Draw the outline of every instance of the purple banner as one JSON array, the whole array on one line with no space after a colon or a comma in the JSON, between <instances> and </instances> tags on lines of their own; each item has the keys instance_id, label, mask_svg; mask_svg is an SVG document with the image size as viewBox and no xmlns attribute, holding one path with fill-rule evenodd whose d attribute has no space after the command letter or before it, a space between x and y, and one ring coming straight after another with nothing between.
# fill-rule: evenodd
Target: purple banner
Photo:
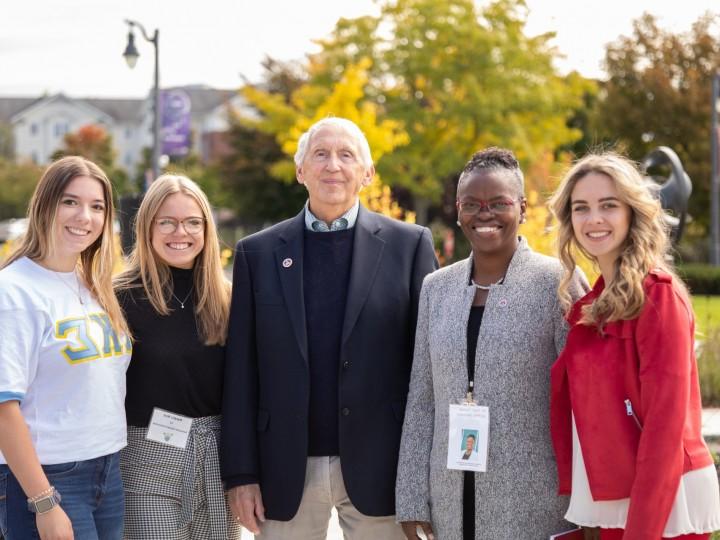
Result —
<instances>
[{"instance_id":1,"label":"purple banner","mask_svg":"<svg viewBox=\"0 0 720 540\"><path fill-rule=\"evenodd\" d=\"M187 93L182 90L163 90L160 97L161 101L161 130L162 154L170 156L185 156L189 154L191 146L191 102Z\"/></svg>"}]
</instances>

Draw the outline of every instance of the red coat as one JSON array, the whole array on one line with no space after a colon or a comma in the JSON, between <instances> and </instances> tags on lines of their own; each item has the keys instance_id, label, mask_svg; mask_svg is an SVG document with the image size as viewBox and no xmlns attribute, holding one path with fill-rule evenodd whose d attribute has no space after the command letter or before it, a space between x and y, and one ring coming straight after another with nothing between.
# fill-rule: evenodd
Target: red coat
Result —
<instances>
[{"instance_id":1,"label":"red coat","mask_svg":"<svg viewBox=\"0 0 720 540\"><path fill-rule=\"evenodd\" d=\"M671 275L654 270L645 279L646 302L638 318L605 324L602 335L596 327L577 324L582 306L591 303L604 289L604 280L600 278L591 292L575 304L568 317L571 327L565 348L551 369L551 428L558 469L560 494L569 494L571 489L572 439L571 411L574 415L593 500L611 500L631 497L624 539L658 540L661 536L673 505L682 473L713 464L712 459L701 435L701 399L693 346L694 324L692 310L686 298L673 285ZM626 400L630 401L634 417L628 414Z\"/></svg>"}]
</instances>

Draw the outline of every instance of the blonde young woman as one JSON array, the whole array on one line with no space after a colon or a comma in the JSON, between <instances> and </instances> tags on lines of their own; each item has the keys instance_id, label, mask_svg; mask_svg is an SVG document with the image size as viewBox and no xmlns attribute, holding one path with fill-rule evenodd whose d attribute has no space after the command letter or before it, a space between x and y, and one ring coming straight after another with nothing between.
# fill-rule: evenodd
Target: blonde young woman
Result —
<instances>
[{"instance_id":1,"label":"blonde young woman","mask_svg":"<svg viewBox=\"0 0 720 540\"><path fill-rule=\"evenodd\" d=\"M694 331L693 313L686 289L667 263L668 239L660 206L634 165L625 158L612 153L583 157L568 173L551 200L552 209L559 221L559 251L566 273L559 287L559 297L567 310L571 328L565 348L552 368L551 428L558 466L561 493L571 494L566 519L585 527L600 528L593 533L602 539L655 540L662 538L705 539L720 526L720 500L717 475L709 452L701 436L701 406L693 339ZM575 249L595 262L602 273L592 291L572 306L567 287L575 265Z\"/></svg>"},{"instance_id":2,"label":"blonde young woman","mask_svg":"<svg viewBox=\"0 0 720 540\"><path fill-rule=\"evenodd\" d=\"M229 519L219 472L217 447L219 436L224 356L230 289L221 269L218 238L207 197L191 179L177 175L162 175L150 186L138 211L136 226L136 246L129 259L129 268L116 280L116 288L134 339L134 350L128 374L128 389L126 403L129 435L128 448L122 453L121 466L126 498L125 537L129 539L161 538L166 539L214 539L239 538L241 528Z\"/></svg>"},{"instance_id":3,"label":"blonde young woman","mask_svg":"<svg viewBox=\"0 0 720 540\"><path fill-rule=\"evenodd\" d=\"M0 327L2 333L0 349L0 531L6 540L42 539L65 540L120 540L123 526L123 493L119 471L119 450L126 445L126 428L123 401L125 394L125 373L131 353L126 324L111 285L111 272L113 265L113 209L111 184L101 168L81 157L66 157L51 164L41 177L28 208L28 231L0 271Z\"/></svg>"}]
</instances>

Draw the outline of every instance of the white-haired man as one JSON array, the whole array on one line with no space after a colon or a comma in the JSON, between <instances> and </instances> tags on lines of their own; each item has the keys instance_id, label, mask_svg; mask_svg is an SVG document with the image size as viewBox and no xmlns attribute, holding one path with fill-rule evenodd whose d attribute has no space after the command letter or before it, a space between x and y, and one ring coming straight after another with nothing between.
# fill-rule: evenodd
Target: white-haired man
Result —
<instances>
[{"instance_id":1,"label":"white-haired man","mask_svg":"<svg viewBox=\"0 0 720 540\"><path fill-rule=\"evenodd\" d=\"M375 176L368 142L359 127L345 118L327 118L314 124L300 139L295 157L297 181L307 186L309 201L297 216L240 241L236 250L223 405L222 472L232 511L246 528L268 540L295 538L325 540L331 507L336 507L346 539L352 540L405 538L394 519L394 487L401 430L411 365L419 294L424 276L438 267L429 229L392 220L363 208L357 195Z\"/></svg>"}]
</instances>

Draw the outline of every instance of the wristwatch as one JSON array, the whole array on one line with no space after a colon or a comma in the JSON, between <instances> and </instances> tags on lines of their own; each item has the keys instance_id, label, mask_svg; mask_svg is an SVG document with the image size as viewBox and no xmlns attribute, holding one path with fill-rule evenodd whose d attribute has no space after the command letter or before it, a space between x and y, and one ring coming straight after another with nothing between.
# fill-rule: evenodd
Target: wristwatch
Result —
<instances>
[{"instance_id":1,"label":"wristwatch","mask_svg":"<svg viewBox=\"0 0 720 540\"><path fill-rule=\"evenodd\" d=\"M28 508L31 513L43 514L51 510L61 502L61 495L56 489L52 489L52 491L47 495L35 500L28 499Z\"/></svg>"}]
</instances>

